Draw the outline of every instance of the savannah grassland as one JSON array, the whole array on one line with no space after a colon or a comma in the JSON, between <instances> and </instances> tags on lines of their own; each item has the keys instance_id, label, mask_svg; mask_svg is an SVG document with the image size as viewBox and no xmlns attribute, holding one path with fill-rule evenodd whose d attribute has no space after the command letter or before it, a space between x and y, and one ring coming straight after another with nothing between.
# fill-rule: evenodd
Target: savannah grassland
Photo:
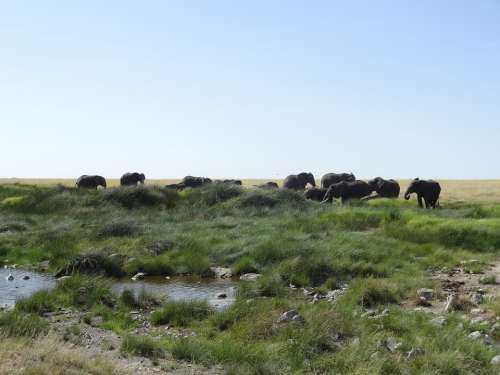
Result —
<instances>
[{"instance_id":1,"label":"savannah grassland","mask_svg":"<svg viewBox=\"0 0 500 375\"><path fill-rule=\"evenodd\" d=\"M499 347L469 338L470 333L479 329L463 318L462 311L446 314L446 323L440 327L432 323L433 315L415 310L416 290L423 287L440 288L430 277L433 271L445 272L475 258L468 271L477 273L498 260L500 245L500 181L444 181L440 210L418 210L415 200L375 200L342 206L337 203L326 205L305 201L300 194L288 191L267 191L251 188L255 181L245 181L245 187L214 185L179 193L152 186L119 188L87 192L41 182L35 184L5 184L0 186L0 262L36 266L48 260L51 273L81 253L98 253L109 259L109 255L116 254L104 267L108 275L142 272L152 275L192 274L207 278L211 266L230 267L235 275L256 272L264 275L256 282L240 283L237 302L225 311L214 312L206 304L164 302L158 307L146 296L114 295L109 288L109 278L77 275L62 282L52 291L39 292L29 299L19 301L14 310L0 313L0 374L100 374L125 373L112 362L66 349L65 337L55 337L44 315L61 307L70 307L82 312L87 320L100 316L99 326L117 333L124 338L120 349L123 356L137 355L152 358L161 370L163 361L189 362L202 368L218 367L231 374L496 374L500 371L489 363L500 351ZM177 338L156 333L133 334L138 324L131 317L131 310L142 310L153 326L167 325L195 333L186 338ZM326 293L348 284L348 291L334 303L324 300L314 303L301 292L303 287ZM304 322L277 324L279 315L294 308L304 317ZM500 303L493 300L480 305L493 317L500 315ZM402 344L392 352L383 344L388 338ZM363 313L368 310L383 313L377 320Z\"/></svg>"}]
</instances>

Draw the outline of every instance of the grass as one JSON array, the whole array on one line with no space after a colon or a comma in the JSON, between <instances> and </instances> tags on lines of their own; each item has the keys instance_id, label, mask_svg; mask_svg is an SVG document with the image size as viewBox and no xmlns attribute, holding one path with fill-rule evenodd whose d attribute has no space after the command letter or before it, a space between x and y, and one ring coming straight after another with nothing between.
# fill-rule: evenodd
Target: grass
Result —
<instances>
[{"instance_id":1,"label":"grass","mask_svg":"<svg viewBox=\"0 0 500 375\"><path fill-rule=\"evenodd\" d=\"M211 312L211 309L206 302L188 301L182 301L178 302L168 302L160 309L153 312L150 317L151 322L155 325L162 325L169 324L180 327L184 327L189 325L192 322L207 319Z\"/></svg>"},{"instance_id":2,"label":"grass","mask_svg":"<svg viewBox=\"0 0 500 375\"><path fill-rule=\"evenodd\" d=\"M221 365L228 373L239 374L337 373L342 374L405 373L452 374L495 373L488 361L496 354L495 350L467 337L469 327L461 328L459 314L451 314L445 326L437 328L430 323L429 316L400 307L400 302L414 298L417 288L434 287L428 270L452 269L465 260L476 259L469 269L477 273L498 258L500 246L500 203L500 182L484 182L483 188L468 182L444 181L441 209L433 211L419 210L414 200L379 200L327 205L305 201L299 192L273 191L217 185L177 193L150 186L83 193L67 187L0 185L0 229L0 254L0 262L35 266L48 259L51 273L76 260L83 254L95 254L103 265L112 262L113 273L163 275L189 274L208 277L212 266L228 267L237 275L256 271L263 275L258 281L239 284L236 303L224 311L213 311L206 303L169 301L159 308L147 295L137 296L127 291L114 296L107 278L75 274L50 291L42 291L18 302L15 311L5 316L2 331L10 339L39 336L29 340L41 340L45 330L34 330L28 323L38 326L39 316L64 306L80 310L89 321L96 316L103 317L99 327L113 330L124 337L122 353L157 358L171 353L175 358L208 366ZM180 339L133 335L137 324L129 315L132 309L154 310L149 316L151 323L194 332L196 336ZM344 284L350 285L347 291L335 304L322 300L313 305L300 288L306 288L325 293ZM304 324L276 324L280 314L294 308L304 317ZM390 338L403 344L395 354L379 344ZM386 309L390 312L376 320L363 315L369 308L379 315ZM414 347L421 354L407 361L405 356ZM498 314L500 307L493 301L488 308ZM485 277L483 283L492 283L493 279Z\"/></svg>"}]
</instances>

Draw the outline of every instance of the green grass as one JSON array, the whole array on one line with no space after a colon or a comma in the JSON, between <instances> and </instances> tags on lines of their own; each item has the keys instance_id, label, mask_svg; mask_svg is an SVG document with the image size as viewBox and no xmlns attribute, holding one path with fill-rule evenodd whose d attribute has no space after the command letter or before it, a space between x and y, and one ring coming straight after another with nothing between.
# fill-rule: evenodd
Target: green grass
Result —
<instances>
[{"instance_id":1,"label":"green grass","mask_svg":"<svg viewBox=\"0 0 500 375\"><path fill-rule=\"evenodd\" d=\"M151 313L150 320L155 325L160 325L169 324L180 327L188 326L191 322L203 320L207 318L211 313L211 309L206 302L188 301L181 301L179 302L167 302L162 308Z\"/></svg>"},{"instance_id":2,"label":"green grass","mask_svg":"<svg viewBox=\"0 0 500 375\"><path fill-rule=\"evenodd\" d=\"M378 374L409 373L444 374L495 373L488 363L495 353L493 349L467 337L469 327L460 328L461 319L452 313L445 326L438 328L429 323L430 316L399 307L401 302L414 298L417 288L435 287L428 271L451 269L472 258L479 261L466 266L475 272L483 270L488 263L498 259L500 246L500 204L489 201L466 202L457 184L447 183L441 209L432 211L418 209L414 201L382 199L345 205L306 202L300 193L280 190L272 191L217 185L177 193L150 186L83 193L71 188L15 185L0 186L0 262L35 265L48 259L51 273L82 254L98 254L103 264L112 259L118 273L160 275L190 274L208 278L212 266L228 267L237 275L255 271L263 275L256 283L240 283L235 304L223 311L214 311L202 302L170 302L160 307L146 295L133 296L129 291L114 296L108 279L78 275L59 283L54 290L35 293L32 297L19 301L1 329L7 335L32 337L28 319L62 307L72 307L84 313L84 320L102 316L100 327L113 330L125 338L122 353L158 358L168 352L175 358L209 366L220 365L231 374L298 373ZM133 333L138 324L129 314L132 309L145 310L154 325L168 325L195 332L196 336L182 339L146 337L135 337ZM335 305L323 300L313 304L303 294L301 287L327 292L346 283L350 287ZM305 324L276 324L279 315L294 308L304 317ZM379 343L392 337L403 344L398 353L391 353ZM390 312L379 319L362 317L367 308L379 314L386 309ZM465 183L464 191L482 198L484 193ZM420 355L407 361L404 354L414 348L420 349ZM500 313L498 302L485 305L494 315ZM484 277L483 283L491 283L493 279Z\"/></svg>"},{"instance_id":3,"label":"green grass","mask_svg":"<svg viewBox=\"0 0 500 375\"><path fill-rule=\"evenodd\" d=\"M24 314L17 311L10 311L6 312L0 312L0 336L4 337L25 337L34 338L40 335L47 333L49 328L48 323L37 316L32 314Z\"/></svg>"}]
</instances>

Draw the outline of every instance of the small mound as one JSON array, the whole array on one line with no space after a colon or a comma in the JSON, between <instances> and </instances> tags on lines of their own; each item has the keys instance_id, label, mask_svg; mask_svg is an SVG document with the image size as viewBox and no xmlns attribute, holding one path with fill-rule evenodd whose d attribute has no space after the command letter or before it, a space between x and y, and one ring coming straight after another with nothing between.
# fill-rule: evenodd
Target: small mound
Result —
<instances>
[{"instance_id":1,"label":"small mound","mask_svg":"<svg viewBox=\"0 0 500 375\"><path fill-rule=\"evenodd\" d=\"M149 186L139 185L137 186L126 186L109 189L103 192L103 200L116 204L118 204L128 209L145 206L155 206L167 208L171 208L175 206L179 198L177 191L171 189L167 189L154 186Z\"/></svg>"},{"instance_id":2,"label":"small mound","mask_svg":"<svg viewBox=\"0 0 500 375\"><path fill-rule=\"evenodd\" d=\"M136 222L132 221L116 221L104 225L103 227L99 229L97 233L97 237L101 238L116 237L120 237L135 236L141 233L142 229Z\"/></svg>"},{"instance_id":3,"label":"small mound","mask_svg":"<svg viewBox=\"0 0 500 375\"><path fill-rule=\"evenodd\" d=\"M63 276L69 276L77 273L81 273L99 275L111 277L112 276L119 276L123 275L120 265L116 262L100 254L89 253L87 254L80 254L58 270L55 275L56 279Z\"/></svg>"}]
</instances>

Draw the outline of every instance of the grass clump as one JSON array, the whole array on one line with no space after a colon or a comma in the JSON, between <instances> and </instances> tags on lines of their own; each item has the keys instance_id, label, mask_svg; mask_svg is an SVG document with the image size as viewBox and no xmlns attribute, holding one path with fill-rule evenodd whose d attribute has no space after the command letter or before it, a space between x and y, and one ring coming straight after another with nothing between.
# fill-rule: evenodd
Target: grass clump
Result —
<instances>
[{"instance_id":1,"label":"grass clump","mask_svg":"<svg viewBox=\"0 0 500 375\"><path fill-rule=\"evenodd\" d=\"M130 220L124 221L116 221L106 224L99 229L97 233L97 238L122 237L131 237L136 236L142 233L142 228L137 222Z\"/></svg>"},{"instance_id":2,"label":"grass clump","mask_svg":"<svg viewBox=\"0 0 500 375\"><path fill-rule=\"evenodd\" d=\"M153 312L150 317L151 322L155 325L171 324L177 326L183 327L187 326L194 321L200 321L208 318L212 311L208 304L206 302L194 301L181 301L177 302L168 302L159 310Z\"/></svg>"},{"instance_id":3,"label":"grass clump","mask_svg":"<svg viewBox=\"0 0 500 375\"><path fill-rule=\"evenodd\" d=\"M107 189L103 194L103 198L105 201L120 205L129 209L143 207L148 207L171 208L175 207L179 199L179 195L176 190L169 189L165 189L153 186L136 185L138 186L130 186Z\"/></svg>"},{"instance_id":4,"label":"grass clump","mask_svg":"<svg viewBox=\"0 0 500 375\"><path fill-rule=\"evenodd\" d=\"M495 285L497 284L497 280L495 275L488 275L490 276L485 276L481 278L480 278L479 282L482 284L489 285Z\"/></svg>"},{"instance_id":5,"label":"grass clump","mask_svg":"<svg viewBox=\"0 0 500 375\"><path fill-rule=\"evenodd\" d=\"M192 205L212 206L218 203L224 202L231 199L239 196L243 193L243 189L238 185L222 183L210 183L212 184L207 184L199 188L193 189L185 193L186 200Z\"/></svg>"},{"instance_id":6,"label":"grass clump","mask_svg":"<svg viewBox=\"0 0 500 375\"><path fill-rule=\"evenodd\" d=\"M154 359L161 358L165 356L165 351L158 340L145 336L136 336L128 335L124 337L121 346L121 352L124 354L130 354Z\"/></svg>"},{"instance_id":7,"label":"grass clump","mask_svg":"<svg viewBox=\"0 0 500 375\"><path fill-rule=\"evenodd\" d=\"M19 311L13 310L14 311L0 312L0 336L5 337L24 337L33 338L47 333L49 328L48 323L36 315L32 314L25 314Z\"/></svg>"}]
</instances>

